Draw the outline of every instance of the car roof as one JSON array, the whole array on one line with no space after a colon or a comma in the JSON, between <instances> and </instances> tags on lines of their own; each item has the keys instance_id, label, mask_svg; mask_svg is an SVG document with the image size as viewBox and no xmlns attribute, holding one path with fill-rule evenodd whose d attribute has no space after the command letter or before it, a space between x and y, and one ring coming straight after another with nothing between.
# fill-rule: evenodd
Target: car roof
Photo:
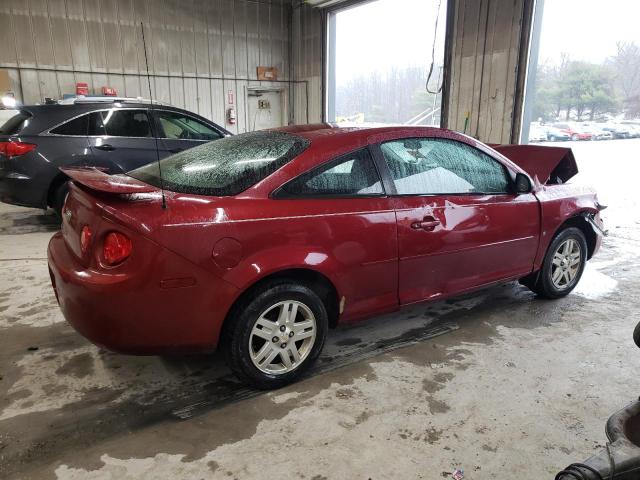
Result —
<instances>
[{"instance_id":1,"label":"car roof","mask_svg":"<svg viewBox=\"0 0 640 480\"><path fill-rule=\"evenodd\" d=\"M194 112L170 105L166 104L159 104L154 101L153 106L148 102L144 101L137 102L129 100L125 102L85 101L73 103L57 103L33 105L24 105L16 108L16 110L28 112L33 118L29 126L23 130L22 134L31 135L37 134L50 128L82 114L100 110L106 110L111 108L169 110L179 112L183 112L195 117L200 118L216 126L220 131L229 133L226 129L213 121L209 120Z\"/></svg>"}]
</instances>

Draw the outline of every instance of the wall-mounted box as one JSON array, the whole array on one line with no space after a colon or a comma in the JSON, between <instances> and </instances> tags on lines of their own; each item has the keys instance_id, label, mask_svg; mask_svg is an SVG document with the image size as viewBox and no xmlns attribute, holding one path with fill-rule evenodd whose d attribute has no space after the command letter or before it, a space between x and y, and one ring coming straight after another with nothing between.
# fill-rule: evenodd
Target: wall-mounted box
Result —
<instances>
[{"instance_id":1,"label":"wall-mounted box","mask_svg":"<svg viewBox=\"0 0 640 480\"><path fill-rule=\"evenodd\" d=\"M273 67L257 66L257 79L263 81L277 81L278 77L278 72L277 68Z\"/></svg>"}]
</instances>

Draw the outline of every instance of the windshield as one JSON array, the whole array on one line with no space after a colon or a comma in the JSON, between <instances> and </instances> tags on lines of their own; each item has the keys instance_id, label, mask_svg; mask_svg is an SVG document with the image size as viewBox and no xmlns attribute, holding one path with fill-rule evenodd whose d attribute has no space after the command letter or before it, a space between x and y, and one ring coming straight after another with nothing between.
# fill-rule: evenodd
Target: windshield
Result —
<instances>
[{"instance_id":1,"label":"windshield","mask_svg":"<svg viewBox=\"0 0 640 480\"><path fill-rule=\"evenodd\" d=\"M275 131L260 131L248 133L213 141L166 158L160 162L162 174L162 184L166 190L184 193L220 196L231 196L240 193L277 170L305 150L309 144L308 140L287 133ZM155 162L131 171L127 175L157 187L161 187L158 164Z\"/></svg>"}]
</instances>

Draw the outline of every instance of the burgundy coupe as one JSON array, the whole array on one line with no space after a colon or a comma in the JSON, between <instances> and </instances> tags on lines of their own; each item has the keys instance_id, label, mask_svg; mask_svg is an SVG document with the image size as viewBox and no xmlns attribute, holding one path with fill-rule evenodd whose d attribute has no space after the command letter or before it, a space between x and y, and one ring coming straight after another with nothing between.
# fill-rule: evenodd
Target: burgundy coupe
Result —
<instances>
[{"instance_id":1,"label":"burgundy coupe","mask_svg":"<svg viewBox=\"0 0 640 480\"><path fill-rule=\"evenodd\" d=\"M63 314L75 329L94 343L115 351L138 354L205 351L221 346L232 369L243 381L260 388L275 388L297 379L318 357L330 327L395 310L405 305L448 297L509 280L519 280L541 296L553 299L568 294L579 281L586 261L598 250L603 232L595 192L564 183L578 171L570 149L535 146L488 146L456 132L424 127L337 128L327 125L312 125L243 134L209 143L121 175L110 176L95 169L64 169L73 182L63 212L62 230L50 240L48 255L52 283Z\"/></svg>"}]
</instances>

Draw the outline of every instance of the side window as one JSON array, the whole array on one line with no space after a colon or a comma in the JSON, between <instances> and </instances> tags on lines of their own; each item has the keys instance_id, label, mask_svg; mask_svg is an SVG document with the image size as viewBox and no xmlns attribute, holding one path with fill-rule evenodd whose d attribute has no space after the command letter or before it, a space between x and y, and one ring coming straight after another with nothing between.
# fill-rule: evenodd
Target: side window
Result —
<instances>
[{"instance_id":1,"label":"side window","mask_svg":"<svg viewBox=\"0 0 640 480\"><path fill-rule=\"evenodd\" d=\"M50 131L50 133L57 135L76 136L86 136L88 131L88 121L89 115L83 115L61 125Z\"/></svg>"},{"instance_id":2,"label":"side window","mask_svg":"<svg viewBox=\"0 0 640 480\"><path fill-rule=\"evenodd\" d=\"M88 115L88 136L101 136L106 135L106 133L103 122L102 112L94 112Z\"/></svg>"},{"instance_id":3,"label":"side window","mask_svg":"<svg viewBox=\"0 0 640 480\"><path fill-rule=\"evenodd\" d=\"M384 193L380 179L368 149L364 149L359 151L343 156L307 173L300 176L282 187L285 196L321 196L326 195L353 196L380 195Z\"/></svg>"},{"instance_id":4,"label":"side window","mask_svg":"<svg viewBox=\"0 0 640 480\"><path fill-rule=\"evenodd\" d=\"M509 182L506 170L500 163L477 149L463 143L445 139L427 138L413 138L383 143L381 149L394 181L398 194L405 195L436 194L505 193L509 192Z\"/></svg>"},{"instance_id":5,"label":"side window","mask_svg":"<svg viewBox=\"0 0 640 480\"><path fill-rule=\"evenodd\" d=\"M158 111L157 114L164 133L164 138L171 139L202 140L213 140L223 138L219 132L205 124L189 116L174 112L162 111Z\"/></svg>"},{"instance_id":6,"label":"side window","mask_svg":"<svg viewBox=\"0 0 640 480\"><path fill-rule=\"evenodd\" d=\"M149 118L147 112L143 110L119 110L114 109L106 111L95 112L90 115L89 122L89 135L105 135L117 137L133 137L138 138L143 137L152 137L152 133Z\"/></svg>"}]
</instances>

